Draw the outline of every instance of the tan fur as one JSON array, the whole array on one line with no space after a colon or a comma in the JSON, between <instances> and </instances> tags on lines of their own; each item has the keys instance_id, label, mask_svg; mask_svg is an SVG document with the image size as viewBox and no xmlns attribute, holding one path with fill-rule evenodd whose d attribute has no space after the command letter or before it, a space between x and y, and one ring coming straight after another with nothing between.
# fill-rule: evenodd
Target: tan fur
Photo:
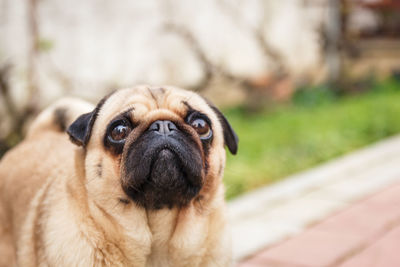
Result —
<instances>
[{"instance_id":1,"label":"tan fur","mask_svg":"<svg viewBox=\"0 0 400 267\"><path fill-rule=\"evenodd\" d=\"M32 125L25 140L5 155L0 164L0 266L164 266L229 266L231 262L230 247L230 240L226 225L224 191L219 170L225 165L225 153L222 129L215 114L202 98L193 93L171 87L155 88L143 86L130 89L124 89L112 94L101 109L92 130L92 135L86 149L78 147L70 142L66 133L61 131L54 122L54 110L60 107L66 107L69 124L81 114L93 110L93 105L74 99L63 100L45 110ZM206 182L198 197L194 199L188 207L148 211L132 202L124 204L118 200L126 197L121 187L119 164L114 155L105 151L102 141L105 127L113 117L131 107L135 107L135 116L149 122L159 119L183 119L185 108L182 100L209 116L214 126L214 140L209 154L210 168ZM96 166L100 161L103 167L102 177L98 177Z\"/></svg>"}]
</instances>

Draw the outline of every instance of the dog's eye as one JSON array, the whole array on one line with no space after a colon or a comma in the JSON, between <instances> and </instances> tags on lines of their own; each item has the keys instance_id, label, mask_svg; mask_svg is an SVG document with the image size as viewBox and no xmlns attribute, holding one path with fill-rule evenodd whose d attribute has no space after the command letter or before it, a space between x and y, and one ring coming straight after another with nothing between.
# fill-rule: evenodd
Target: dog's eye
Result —
<instances>
[{"instance_id":1,"label":"dog's eye","mask_svg":"<svg viewBox=\"0 0 400 267\"><path fill-rule=\"evenodd\" d=\"M196 119L194 119L191 123L191 125L196 131L199 135L201 139L208 139L211 137L212 133L210 126L204 119L198 118Z\"/></svg>"},{"instance_id":2,"label":"dog's eye","mask_svg":"<svg viewBox=\"0 0 400 267\"><path fill-rule=\"evenodd\" d=\"M120 121L114 125L110 133L110 138L114 141L120 141L124 140L128 136L131 131L131 127L124 122L125 121Z\"/></svg>"}]
</instances>

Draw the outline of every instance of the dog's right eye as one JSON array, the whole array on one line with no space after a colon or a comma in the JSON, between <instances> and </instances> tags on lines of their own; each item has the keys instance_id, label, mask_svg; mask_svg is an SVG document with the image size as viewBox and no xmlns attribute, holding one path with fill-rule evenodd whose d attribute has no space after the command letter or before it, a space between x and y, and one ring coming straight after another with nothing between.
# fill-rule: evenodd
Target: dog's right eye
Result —
<instances>
[{"instance_id":1,"label":"dog's right eye","mask_svg":"<svg viewBox=\"0 0 400 267\"><path fill-rule=\"evenodd\" d=\"M124 141L131 131L132 129L128 123L123 120L114 122L109 133L109 138L112 140L110 141L119 142Z\"/></svg>"}]
</instances>

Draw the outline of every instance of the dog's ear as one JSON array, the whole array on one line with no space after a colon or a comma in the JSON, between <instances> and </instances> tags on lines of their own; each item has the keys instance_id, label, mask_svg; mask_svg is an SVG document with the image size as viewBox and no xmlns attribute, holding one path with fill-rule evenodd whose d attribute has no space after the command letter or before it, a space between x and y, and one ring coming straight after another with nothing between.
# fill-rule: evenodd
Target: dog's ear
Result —
<instances>
[{"instance_id":1,"label":"dog's ear","mask_svg":"<svg viewBox=\"0 0 400 267\"><path fill-rule=\"evenodd\" d=\"M70 140L77 145L85 147L87 144L90 138L91 133L94 122L97 115L97 111L96 109L91 112L80 115L72 124L68 127L67 132L70 137Z\"/></svg>"},{"instance_id":2,"label":"dog's ear","mask_svg":"<svg viewBox=\"0 0 400 267\"><path fill-rule=\"evenodd\" d=\"M94 123L97 117L100 110L106 101L115 91L113 91L107 95L100 100L95 108L92 112L86 113L81 115L68 127L67 132L70 137L70 140L77 145L85 147L89 141Z\"/></svg>"},{"instance_id":3,"label":"dog's ear","mask_svg":"<svg viewBox=\"0 0 400 267\"><path fill-rule=\"evenodd\" d=\"M223 132L225 144L228 148L230 152L234 155L237 153L238 147L238 142L239 140L237 135L230 124L226 118L218 108L213 104L210 101L206 100L208 104L216 114L223 128Z\"/></svg>"}]
</instances>

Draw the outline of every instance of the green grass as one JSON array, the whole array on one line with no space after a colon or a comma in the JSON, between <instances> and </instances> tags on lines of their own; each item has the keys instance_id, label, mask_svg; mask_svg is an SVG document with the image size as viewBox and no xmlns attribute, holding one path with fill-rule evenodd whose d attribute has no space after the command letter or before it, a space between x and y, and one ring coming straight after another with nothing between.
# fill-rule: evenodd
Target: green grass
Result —
<instances>
[{"instance_id":1,"label":"green grass","mask_svg":"<svg viewBox=\"0 0 400 267\"><path fill-rule=\"evenodd\" d=\"M303 170L361 147L400 132L400 83L393 80L387 80L373 87L369 92L357 95L341 97L334 97L329 93L314 92L318 90L325 90L320 88L300 93L294 97L293 105L276 107L272 110L254 114L249 114L242 111L238 108L226 111L225 114L240 138L238 154L234 157L228 153L227 165L224 179L226 186L228 199L254 188L277 181L293 173Z\"/></svg>"}]
</instances>

